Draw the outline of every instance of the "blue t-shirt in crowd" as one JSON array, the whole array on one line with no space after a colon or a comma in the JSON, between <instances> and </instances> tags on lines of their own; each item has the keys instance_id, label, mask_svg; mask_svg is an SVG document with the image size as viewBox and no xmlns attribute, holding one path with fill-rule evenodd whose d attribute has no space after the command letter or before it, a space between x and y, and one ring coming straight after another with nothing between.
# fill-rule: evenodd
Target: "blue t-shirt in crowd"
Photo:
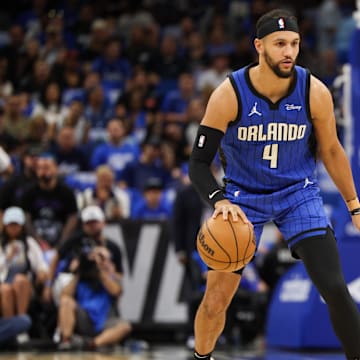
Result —
<instances>
[{"instance_id":1,"label":"blue t-shirt in crowd","mask_svg":"<svg viewBox=\"0 0 360 360\"><path fill-rule=\"evenodd\" d=\"M77 286L76 291L76 299L81 308L87 312L93 323L96 331L98 333L102 331L107 318L113 301L111 295L102 287L97 290L92 289L86 282L80 281Z\"/></svg>"},{"instance_id":2,"label":"blue t-shirt in crowd","mask_svg":"<svg viewBox=\"0 0 360 360\"><path fill-rule=\"evenodd\" d=\"M95 169L100 165L105 164L109 165L114 171L116 176L117 181L120 177L126 165L131 162L136 161L139 157L140 153L140 149L138 144L129 141L125 141L119 145L114 145L109 143L105 143L101 144L96 147L92 156L91 163L92 168Z\"/></svg>"},{"instance_id":3,"label":"blue t-shirt in crowd","mask_svg":"<svg viewBox=\"0 0 360 360\"><path fill-rule=\"evenodd\" d=\"M125 181L128 187L139 190L140 192L144 188L146 183L149 178L159 178L161 181L164 187L168 186L172 180L171 173L162 165L160 161L152 164L146 164L136 161L127 164L122 173L120 180Z\"/></svg>"},{"instance_id":4,"label":"blue t-shirt in crowd","mask_svg":"<svg viewBox=\"0 0 360 360\"><path fill-rule=\"evenodd\" d=\"M161 111L165 113L184 113L186 110L188 106L189 102L189 100L185 100L182 96L179 90L175 90L171 91L165 95L161 106Z\"/></svg>"},{"instance_id":5,"label":"blue t-shirt in crowd","mask_svg":"<svg viewBox=\"0 0 360 360\"><path fill-rule=\"evenodd\" d=\"M138 201L133 204L133 208L131 212L131 218L135 220L164 220L168 219L171 215L171 205L166 200L164 196L156 208L150 208L147 204L144 198L139 198Z\"/></svg>"},{"instance_id":6,"label":"blue t-shirt in crowd","mask_svg":"<svg viewBox=\"0 0 360 360\"><path fill-rule=\"evenodd\" d=\"M109 86L110 85L115 88L124 89L126 84L127 79L129 79L131 75L131 66L127 59L123 58L116 59L116 60L111 62L107 61L104 57L99 57L93 62L92 66L92 70L100 74L103 82Z\"/></svg>"}]
</instances>

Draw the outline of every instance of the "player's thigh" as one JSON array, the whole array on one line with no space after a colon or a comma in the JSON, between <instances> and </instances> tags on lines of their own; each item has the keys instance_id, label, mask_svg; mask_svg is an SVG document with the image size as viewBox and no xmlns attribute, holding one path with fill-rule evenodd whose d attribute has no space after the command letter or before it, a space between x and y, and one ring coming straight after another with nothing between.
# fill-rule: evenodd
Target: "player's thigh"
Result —
<instances>
[{"instance_id":1,"label":"player's thigh","mask_svg":"<svg viewBox=\"0 0 360 360\"><path fill-rule=\"evenodd\" d=\"M330 224L329 220L325 212L321 197L315 193L300 191L300 194L294 194L293 197L289 197L287 200L291 205L285 214L274 221L278 227L289 247L292 248L299 242L307 238L315 236L322 236L326 234L327 229Z\"/></svg>"}]
</instances>

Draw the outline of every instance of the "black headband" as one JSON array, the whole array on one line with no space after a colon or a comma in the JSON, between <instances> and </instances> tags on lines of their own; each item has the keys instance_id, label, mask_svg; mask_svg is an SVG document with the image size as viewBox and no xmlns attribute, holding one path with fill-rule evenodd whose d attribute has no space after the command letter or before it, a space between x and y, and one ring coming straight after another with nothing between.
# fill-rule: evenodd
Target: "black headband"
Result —
<instances>
[{"instance_id":1,"label":"black headband","mask_svg":"<svg viewBox=\"0 0 360 360\"><path fill-rule=\"evenodd\" d=\"M257 38L261 39L262 38L271 33L278 31L291 31L299 33L299 30L297 22L295 18L287 17L280 17L278 18L271 18L263 24L257 29Z\"/></svg>"}]
</instances>

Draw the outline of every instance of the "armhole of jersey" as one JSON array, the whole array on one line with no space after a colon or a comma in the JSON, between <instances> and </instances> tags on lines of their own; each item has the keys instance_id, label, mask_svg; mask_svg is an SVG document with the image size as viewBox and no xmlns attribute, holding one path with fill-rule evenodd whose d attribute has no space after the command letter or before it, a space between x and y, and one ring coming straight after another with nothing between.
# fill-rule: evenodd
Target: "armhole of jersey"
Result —
<instances>
[{"instance_id":1,"label":"armhole of jersey","mask_svg":"<svg viewBox=\"0 0 360 360\"><path fill-rule=\"evenodd\" d=\"M305 93L305 103L307 116L310 123L311 124L313 124L311 113L310 104L310 89L311 75L310 71L306 68L306 72ZM318 148L315 134L313 130L309 138L309 140L308 145L311 153L316 161L317 148Z\"/></svg>"},{"instance_id":2,"label":"armhole of jersey","mask_svg":"<svg viewBox=\"0 0 360 360\"><path fill-rule=\"evenodd\" d=\"M229 127L234 125L240 121L242 112L242 106L240 94L237 86L236 85L235 78L234 80L233 74L229 74L228 77L236 95L236 97L238 101L238 107L237 114L234 120L229 123Z\"/></svg>"},{"instance_id":3,"label":"armhole of jersey","mask_svg":"<svg viewBox=\"0 0 360 360\"><path fill-rule=\"evenodd\" d=\"M311 74L309 70L307 68L306 70L306 74L305 93L306 111L308 119L312 124L312 119L310 105L310 88Z\"/></svg>"}]
</instances>

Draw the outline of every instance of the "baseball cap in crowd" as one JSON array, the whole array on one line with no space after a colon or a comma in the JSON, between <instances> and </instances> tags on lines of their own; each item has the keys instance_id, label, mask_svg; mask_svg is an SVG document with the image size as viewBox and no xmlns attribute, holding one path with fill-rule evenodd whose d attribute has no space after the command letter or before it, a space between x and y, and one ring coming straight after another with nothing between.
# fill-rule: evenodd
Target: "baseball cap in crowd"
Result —
<instances>
[{"instance_id":1,"label":"baseball cap in crowd","mask_svg":"<svg viewBox=\"0 0 360 360\"><path fill-rule=\"evenodd\" d=\"M24 225L25 223L25 215L24 211L21 208L13 206L15 207L10 207L6 209L3 215L3 224L6 225L13 223L19 224L20 225Z\"/></svg>"},{"instance_id":2,"label":"baseball cap in crowd","mask_svg":"<svg viewBox=\"0 0 360 360\"><path fill-rule=\"evenodd\" d=\"M164 185L161 179L156 177L151 177L147 179L146 180L144 184L144 191L149 190L162 190L164 187Z\"/></svg>"},{"instance_id":3,"label":"baseball cap in crowd","mask_svg":"<svg viewBox=\"0 0 360 360\"><path fill-rule=\"evenodd\" d=\"M105 217L104 213L101 208L95 205L91 205L84 208L81 213L81 218L82 222L97 221L101 221L101 222L105 221Z\"/></svg>"}]
</instances>

